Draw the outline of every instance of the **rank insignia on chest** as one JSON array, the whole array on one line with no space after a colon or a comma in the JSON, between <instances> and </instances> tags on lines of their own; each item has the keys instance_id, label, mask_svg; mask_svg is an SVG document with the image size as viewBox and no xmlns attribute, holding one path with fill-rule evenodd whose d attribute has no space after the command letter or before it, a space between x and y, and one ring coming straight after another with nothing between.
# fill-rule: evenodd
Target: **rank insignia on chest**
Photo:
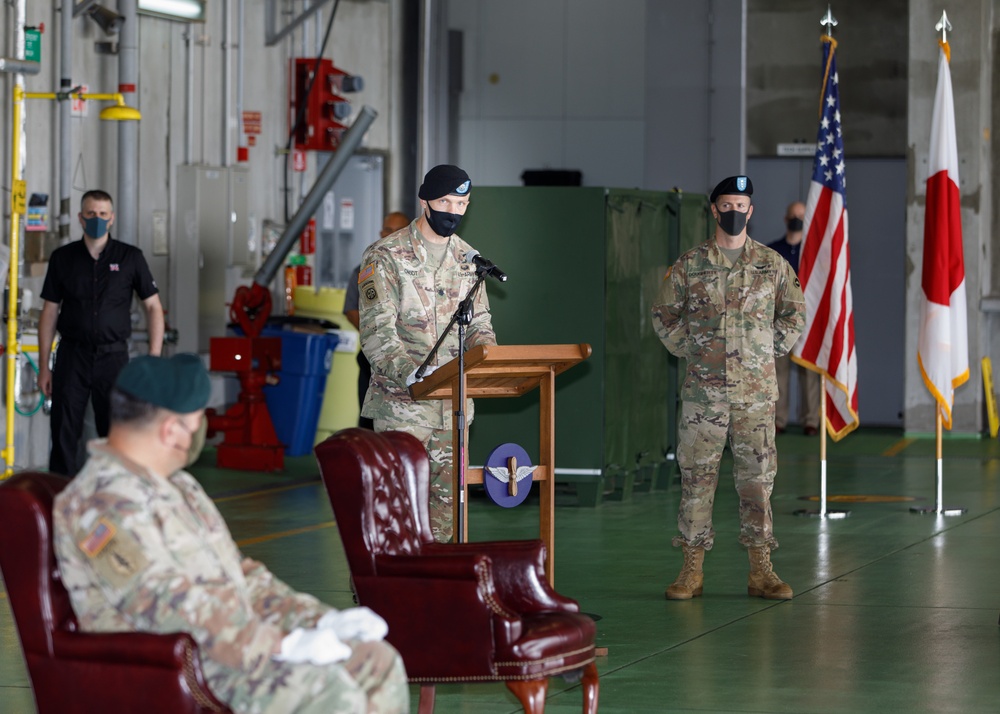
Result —
<instances>
[{"instance_id":1,"label":"rank insignia on chest","mask_svg":"<svg viewBox=\"0 0 1000 714\"><path fill-rule=\"evenodd\" d=\"M120 268L119 269L119 264L115 263L111 263L109 266L109 270L112 272L119 272Z\"/></svg>"},{"instance_id":2,"label":"rank insignia on chest","mask_svg":"<svg viewBox=\"0 0 1000 714\"><path fill-rule=\"evenodd\" d=\"M116 527L107 520L102 518L98 522L86 537L78 544L80 548L87 556L92 558L96 557L113 538L117 531Z\"/></svg>"}]
</instances>

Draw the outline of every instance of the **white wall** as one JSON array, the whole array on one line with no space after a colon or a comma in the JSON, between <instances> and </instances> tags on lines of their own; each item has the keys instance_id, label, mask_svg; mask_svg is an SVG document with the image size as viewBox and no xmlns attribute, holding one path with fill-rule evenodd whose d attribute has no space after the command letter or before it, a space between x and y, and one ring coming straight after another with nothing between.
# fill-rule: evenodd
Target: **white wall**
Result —
<instances>
[{"instance_id":1,"label":"white wall","mask_svg":"<svg viewBox=\"0 0 1000 714\"><path fill-rule=\"evenodd\" d=\"M585 186L641 186L644 166L645 0L505 0L449 0L449 27L464 32L464 86L460 104L459 156L454 159L481 185L520 185L524 169L576 169L582 171Z\"/></svg>"}]
</instances>

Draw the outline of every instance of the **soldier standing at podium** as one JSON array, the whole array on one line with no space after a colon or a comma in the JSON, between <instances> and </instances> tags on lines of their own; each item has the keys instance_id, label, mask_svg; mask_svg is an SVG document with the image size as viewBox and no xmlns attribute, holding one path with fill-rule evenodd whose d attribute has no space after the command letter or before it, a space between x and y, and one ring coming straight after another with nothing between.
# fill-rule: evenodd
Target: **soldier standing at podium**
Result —
<instances>
[{"instance_id":1,"label":"soldier standing at podium","mask_svg":"<svg viewBox=\"0 0 1000 714\"><path fill-rule=\"evenodd\" d=\"M373 419L375 431L404 431L421 439L430 457L430 522L435 539L442 543L453 539L452 449L451 400L415 401L409 395L409 387L417 381L415 374L477 279L475 265L464 261L472 247L454 233L469 205L472 184L467 173L457 166L440 165L428 171L418 192L421 215L406 227L378 241L365 251L358 277L361 345L372 366L372 378L361 415ZM466 333L466 350L476 346L496 344L485 288L481 287L474 302L473 317ZM442 345L427 373L458 356L458 331L453 329ZM472 423L473 411L470 400L466 423Z\"/></svg>"},{"instance_id":2,"label":"soldier standing at podium","mask_svg":"<svg viewBox=\"0 0 1000 714\"><path fill-rule=\"evenodd\" d=\"M750 202L754 187L747 176L734 176L721 181L711 193L711 211L717 223L713 238L685 253L667 272L652 310L653 326L670 353L687 360L677 454L682 483L678 525L681 534L672 541L683 550L684 564L678 578L665 592L667 599L689 599L703 594L703 559L715 542L712 514L722 452L728 439L734 456L734 480L739 497L740 543L748 548L750 563L747 594L771 599L790 599L794 591L773 572L769 553L779 545L773 533L770 499L777 467L775 444L775 404L778 394L775 372L775 357L788 353L805 325L805 304L798 280L789 263L774 251L748 237L746 226L754 210Z\"/></svg>"}]
</instances>

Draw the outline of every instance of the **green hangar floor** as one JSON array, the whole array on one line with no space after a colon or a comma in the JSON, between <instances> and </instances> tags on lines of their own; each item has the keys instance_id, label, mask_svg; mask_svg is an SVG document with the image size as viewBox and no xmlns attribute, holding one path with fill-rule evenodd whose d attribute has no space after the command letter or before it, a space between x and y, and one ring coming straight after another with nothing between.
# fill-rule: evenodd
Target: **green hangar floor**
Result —
<instances>
[{"instance_id":1,"label":"green hangar floor","mask_svg":"<svg viewBox=\"0 0 1000 714\"><path fill-rule=\"evenodd\" d=\"M636 491L620 501L607 498L596 508L576 508L571 490L559 491L556 513L556 587L580 602L582 610L598 618L598 644L609 651L597 661L601 676L600 709L604 714L645 712L788 713L924 712L965 714L1000 710L1000 444L992 439L945 440L945 505L966 506L966 514L948 517L910 513L910 507L935 505L934 439L903 439L898 431L863 429L828 447L829 509L850 509L850 517L835 521L795 515L796 510L817 508L820 472L818 439L800 436L795 428L779 438L779 474L772 500L780 549L773 554L776 570L796 591L792 601L774 602L746 597L747 558L737 541L736 499L727 455L715 508L716 548L706 556L705 596L688 602L666 602L662 592L679 570L680 554L670 547L680 490L676 479L666 479L660 490ZM215 470L213 453L207 452L193 471L217 502L243 552L262 561L287 582L340 608L352 605L346 565L328 501L311 457L288 459L286 473L271 475ZM33 712L33 698L5 594L0 590L0 709L6 714ZM537 499L512 510L498 509L478 494L470 499L471 540L533 537L537 527ZM486 714L521 711L502 684L439 686L436 712ZM549 690L547 712L580 712L580 688L554 679Z\"/></svg>"}]
</instances>

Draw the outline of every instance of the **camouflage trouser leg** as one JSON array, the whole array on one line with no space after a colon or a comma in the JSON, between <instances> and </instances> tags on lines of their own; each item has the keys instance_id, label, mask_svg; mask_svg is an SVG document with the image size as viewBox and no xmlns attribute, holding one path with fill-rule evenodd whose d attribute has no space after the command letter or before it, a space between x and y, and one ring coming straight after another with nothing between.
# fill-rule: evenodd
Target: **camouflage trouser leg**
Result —
<instances>
[{"instance_id":1,"label":"camouflage trouser leg","mask_svg":"<svg viewBox=\"0 0 1000 714\"><path fill-rule=\"evenodd\" d=\"M328 714L335 712L395 714L409 712L409 694L407 680L401 657L387 642L352 643L353 653L348 661L328 665L296 664L271 661L263 665L263 675L255 676L229 670L208 678L210 688L238 714Z\"/></svg>"},{"instance_id":2,"label":"camouflage trouser leg","mask_svg":"<svg viewBox=\"0 0 1000 714\"><path fill-rule=\"evenodd\" d=\"M734 405L730 407L731 421L730 432L732 449L734 457L734 481L740 501L740 543L747 546L768 546L773 550L779 546L773 534L773 521L770 500L777 467L775 436L774 403L769 402L763 403Z\"/></svg>"},{"instance_id":3,"label":"camouflage trouser leg","mask_svg":"<svg viewBox=\"0 0 1000 714\"><path fill-rule=\"evenodd\" d=\"M678 519L679 536L673 539L673 546L687 545L704 547L707 551L713 547L715 534L712 522L712 514L719 473L719 466L728 431L729 421L728 404L723 408L713 405L696 404L685 401L682 405L682 412L679 427L678 464L681 475L682 490Z\"/></svg>"},{"instance_id":4,"label":"camouflage trouser leg","mask_svg":"<svg viewBox=\"0 0 1000 714\"><path fill-rule=\"evenodd\" d=\"M376 432L395 430L411 434L423 443L428 453L430 464L429 513L431 530L437 542L451 542L453 531L452 454L453 448L452 431L397 423L376 419L374 423Z\"/></svg>"},{"instance_id":5,"label":"camouflage trouser leg","mask_svg":"<svg viewBox=\"0 0 1000 714\"><path fill-rule=\"evenodd\" d=\"M770 499L776 467L776 455L774 443L774 403L743 405L718 404L710 405L684 402L682 406L678 459L682 482L681 502L678 517L679 536L672 539L675 546L685 545L700 546L710 550L714 544L712 513L719 474L719 465L727 437L731 439L734 458L734 481L740 500L740 542L748 546L769 545L773 550L778 544L774 538Z\"/></svg>"}]
</instances>

